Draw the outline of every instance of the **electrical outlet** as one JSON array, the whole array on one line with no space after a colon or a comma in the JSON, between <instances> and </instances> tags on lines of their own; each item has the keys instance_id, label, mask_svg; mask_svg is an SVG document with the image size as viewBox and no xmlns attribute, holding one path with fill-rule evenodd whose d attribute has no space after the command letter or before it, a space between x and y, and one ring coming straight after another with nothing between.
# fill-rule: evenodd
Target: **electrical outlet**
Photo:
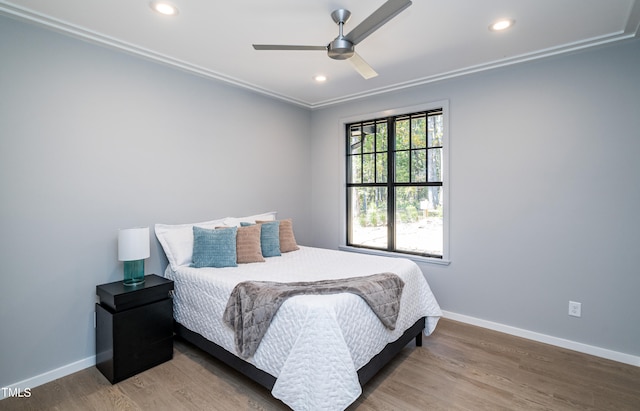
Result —
<instances>
[{"instance_id":1,"label":"electrical outlet","mask_svg":"<svg viewBox=\"0 0 640 411\"><path fill-rule=\"evenodd\" d=\"M569 305L568 314L569 316L580 317L581 317L581 303L579 302L569 301Z\"/></svg>"}]
</instances>

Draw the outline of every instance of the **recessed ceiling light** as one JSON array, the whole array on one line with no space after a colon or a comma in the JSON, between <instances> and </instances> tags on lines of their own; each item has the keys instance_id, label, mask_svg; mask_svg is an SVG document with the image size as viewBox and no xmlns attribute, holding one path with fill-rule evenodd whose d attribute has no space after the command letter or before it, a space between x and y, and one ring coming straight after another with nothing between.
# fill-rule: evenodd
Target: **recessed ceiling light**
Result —
<instances>
[{"instance_id":1,"label":"recessed ceiling light","mask_svg":"<svg viewBox=\"0 0 640 411\"><path fill-rule=\"evenodd\" d=\"M493 23L489 26L489 30L494 31L501 31L507 29L511 27L515 24L515 20L511 19L502 19Z\"/></svg>"},{"instance_id":2,"label":"recessed ceiling light","mask_svg":"<svg viewBox=\"0 0 640 411\"><path fill-rule=\"evenodd\" d=\"M327 77L323 75L317 75L313 77L314 81L321 83L326 81L327 79Z\"/></svg>"},{"instance_id":3,"label":"recessed ceiling light","mask_svg":"<svg viewBox=\"0 0 640 411\"><path fill-rule=\"evenodd\" d=\"M169 16L173 16L178 14L178 10L177 7L170 3L162 1L154 1L150 3L150 7L155 11L161 14Z\"/></svg>"}]
</instances>

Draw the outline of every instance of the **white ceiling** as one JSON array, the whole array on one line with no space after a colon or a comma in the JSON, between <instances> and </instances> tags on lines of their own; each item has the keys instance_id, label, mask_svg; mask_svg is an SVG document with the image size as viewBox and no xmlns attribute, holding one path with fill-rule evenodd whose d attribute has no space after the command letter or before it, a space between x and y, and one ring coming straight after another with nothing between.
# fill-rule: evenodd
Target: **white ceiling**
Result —
<instances>
[{"instance_id":1,"label":"white ceiling","mask_svg":"<svg viewBox=\"0 0 640 411\"><path fill-rule=\"evenodd\" d=\"M324 51L254 51L251 43L325 45L337 36L338 28L329 15L334 9L345 8L352 12L351 19L345 27L345 35L386 0L244 0L240 1L170 0L180 9L177 16L169 17L158 14L149 7L150 0L0 0L0 12L30 21L203 75L244 87L309 108L316 108L387 91L629 38L637 36L640 19L640 0L414 0L412 5L358 45L355 50L379 73L377 77L365 81L346 61L331 60ZM517 23L504 33L487 30L490 23L504 17L515 19ZM321 85L311 79L315 74L325 74L329 80Z\"/></svg>"}]
</instances>

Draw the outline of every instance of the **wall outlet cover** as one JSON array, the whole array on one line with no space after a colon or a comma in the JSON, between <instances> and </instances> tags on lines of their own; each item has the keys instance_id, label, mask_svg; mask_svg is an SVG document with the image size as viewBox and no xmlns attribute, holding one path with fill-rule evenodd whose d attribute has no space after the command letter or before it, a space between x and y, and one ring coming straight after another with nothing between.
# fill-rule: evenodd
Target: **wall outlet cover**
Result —
<instances>
[{"instance_id":1,"label":"wall outlet cover","mask_svg":"<svg viewBox=\"0 0 640 411\"><path fill-rule=\"evenodd\" d=\"M569 316L580 317L581 317L581 303L579 302L569 301L569 308L568 312Z\"/></svg>"}]
</instances>

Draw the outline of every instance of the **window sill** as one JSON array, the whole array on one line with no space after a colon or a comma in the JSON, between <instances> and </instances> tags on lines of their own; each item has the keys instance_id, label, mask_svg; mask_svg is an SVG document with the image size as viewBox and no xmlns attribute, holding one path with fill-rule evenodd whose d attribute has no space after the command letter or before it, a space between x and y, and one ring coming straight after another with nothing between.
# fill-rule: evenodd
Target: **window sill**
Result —
<instances>
[{"instance_id":1,"label":"window sill","mask_svg":"<svg viewBox=\"0 0 640 411\"><path fill-rule=\"evenodd\" d=\"M441 265L448 265L452 262L450 260L440 259L436 258L424 257L408 254L390 252L378 250L368 249L363 248L340 245L338 248L339 250L358 253L390 257L401 258L406 258L418 263L423 263Z\"/></svg>"}]
</instances>

